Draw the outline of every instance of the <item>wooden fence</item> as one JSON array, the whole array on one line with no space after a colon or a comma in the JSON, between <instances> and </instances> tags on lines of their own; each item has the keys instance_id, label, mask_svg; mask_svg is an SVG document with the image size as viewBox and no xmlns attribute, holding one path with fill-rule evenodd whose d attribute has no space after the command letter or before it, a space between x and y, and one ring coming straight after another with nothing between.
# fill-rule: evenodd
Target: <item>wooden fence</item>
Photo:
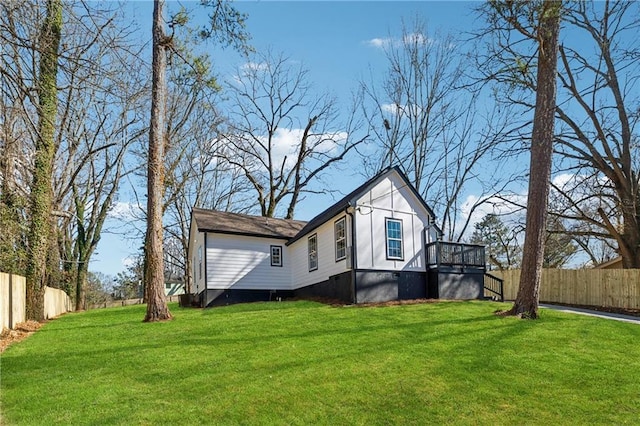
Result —
<instances>
[{"instance_id":1,"label":"wooden fence","mask_svg":"<svg viewBox=\"0 0 640 426\"><path fill-rule=\"evenodd\" d=\"M133 305L144 304L144 300L141 298L137 298L135 299L113 300L90 305L86 308L90 310L96 309L117 307ZM179 302L179 295L172 295L170 296L165 296L167 302Z\"/></svg>"},{"instance_id":2,"label":"wooden fence","mask_svg":"<svg viewBox=\"0 0 640 426\"><path fill-rule=\"evenodd\" d=\"M45 317L46 319L53 318L65 313L73 311L75 307L71 299L64 290L49 287L45 287L44 305Z\"/></svg>"},{"instance_id":3,"label":"wooden fence","mask_svg":"<svg viewBox=\"0 0 640 426\"><path fill-rule=\"evenodd\" d=\"M26 315L26 281L24 277L0 272L0 330L5 328L14 329L17 324L25 321Z\"/></svg>"},{"instance_id":4,"label":"wooden fence","mask_svg":"<svg viewBox=\"0 0 640 426\"><path fill-rule=\"evenodd\" d=\"M14 329L17 324L26 321L26 281L24 277L0 272L0 330L4 328ZM45 290L44 301L45 319L53 318L70 311L74 309L70 297L62 290L46 287Z\"/></svg>"},{"instance_id":5,"label":"wooden fence","mask_svg":"<svg viewBox=\"0 0 640 426\"><path fill-rule=\"evenodd\" d=\"M640 309L640 270L620 269L586 269L578 270L544 269L540 289L540 302L613 307ZM504 290L505 300L515 300L519 284L520 270L509 270L502 273L493 270L492 273L504 279Z\"/></svg>"}]
</instances>

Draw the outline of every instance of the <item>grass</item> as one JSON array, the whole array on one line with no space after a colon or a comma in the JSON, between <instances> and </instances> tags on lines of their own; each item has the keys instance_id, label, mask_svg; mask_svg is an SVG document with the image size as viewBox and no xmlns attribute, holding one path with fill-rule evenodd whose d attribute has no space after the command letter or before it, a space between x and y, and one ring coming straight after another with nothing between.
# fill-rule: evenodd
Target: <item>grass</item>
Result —
<instances>
[{"instance_id":1,"label":"grass","mask_svg":"<svg viewBox=\"0 0 640 426\"><path fill-rule=\"evenodd\" d=\"M640 329L638 325L543 310L541 321L527 321L494 316L493 311L506 305L488 302L459 302L367 308L352 307L334 308L309 301L247 304L207 310L182 309L172 304L173 322L143 324L144 306L106 309L68 315L51 322L30 338L9 348L1 357L1 395L3 424L144 424L493 424L637 424L640 407Z\"/></svg>"}]
</instances>

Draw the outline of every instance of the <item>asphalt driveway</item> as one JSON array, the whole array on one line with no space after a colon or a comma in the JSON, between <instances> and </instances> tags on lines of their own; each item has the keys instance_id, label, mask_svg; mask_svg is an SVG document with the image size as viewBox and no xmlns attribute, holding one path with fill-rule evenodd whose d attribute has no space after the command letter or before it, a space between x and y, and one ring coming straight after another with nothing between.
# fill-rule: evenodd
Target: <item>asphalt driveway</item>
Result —
<instances>
[{"instance_id":1,"label":"asphalt driveway","mask_svg":"<svg viewBox=\"0 0 640 426\"><path fill-rule=\"evenodd\" d=\"M621 314L611 313L572 307L548 304L540 304L539 307L547 309L551 309L569 313L592 316L607 319L613 320L633 323L640 324L640 317L636 317L634 316Z\"/></svg>"}]
</instances>

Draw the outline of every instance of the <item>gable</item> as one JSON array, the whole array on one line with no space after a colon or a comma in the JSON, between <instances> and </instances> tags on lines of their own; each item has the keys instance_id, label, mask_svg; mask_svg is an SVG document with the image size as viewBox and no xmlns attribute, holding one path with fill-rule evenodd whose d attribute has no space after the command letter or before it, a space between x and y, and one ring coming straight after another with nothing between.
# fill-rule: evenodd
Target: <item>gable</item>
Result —
<instances>
[{"instance_id":1,"label":"gable","mask_svg":"<svg viewBox=\"0 0 640 426\"><path fill-rule=\"evenodd\" d=\"M394 211L413 212L425 218L434 218L432 211L424 205L422 198L412 189L413 187L400 176L395 174L390 174L382 178L377 183L361 193L354 201L353 204L355 209L364 211L368 208L379 208L390 212Z\"/></svg>"},{"instance_id":2,"label":"gable","mask_svg":"<svg viewBox=\"0 0 640 426\"><path fill-rule=\"evenodd\" d=\"M398 165L393 167L388 167L366 182L348 194L340 200L312 219L292 238L287 243L287 245L291 244L314 230L341 212L346 210L350 207L357 208L357 201L366 194L372 191L376 191L381 182L392 177L398 182L397 187L402 189L402 194L416 204L415 208L422 209L424 213L430 217L432 221L435 221L435 215L431 209L419 194L403 172L399 169ZM433 227L437 230L438 234L442 234L441 230L433 223ZM386 191L384 188L379 191Z\"/></svg>"}]
</instances>

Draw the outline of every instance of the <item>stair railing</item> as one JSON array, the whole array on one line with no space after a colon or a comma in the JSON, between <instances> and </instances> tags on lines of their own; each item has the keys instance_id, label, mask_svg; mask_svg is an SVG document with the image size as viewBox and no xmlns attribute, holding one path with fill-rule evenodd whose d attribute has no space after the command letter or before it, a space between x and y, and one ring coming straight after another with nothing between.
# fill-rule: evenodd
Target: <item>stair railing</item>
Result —
<instances>
[{"instance_id":1,"label":"stair railing","mask_svg":"<svg viewBox=\"0 0 640 426\"><path fill-rule=\"evenodd\" d=\"M501 302L504 302L504 280L501 278L486 272L485 271L484 278L484 289L489 292L494 294L498 297Z\"/></svg>"}]
</instances>

